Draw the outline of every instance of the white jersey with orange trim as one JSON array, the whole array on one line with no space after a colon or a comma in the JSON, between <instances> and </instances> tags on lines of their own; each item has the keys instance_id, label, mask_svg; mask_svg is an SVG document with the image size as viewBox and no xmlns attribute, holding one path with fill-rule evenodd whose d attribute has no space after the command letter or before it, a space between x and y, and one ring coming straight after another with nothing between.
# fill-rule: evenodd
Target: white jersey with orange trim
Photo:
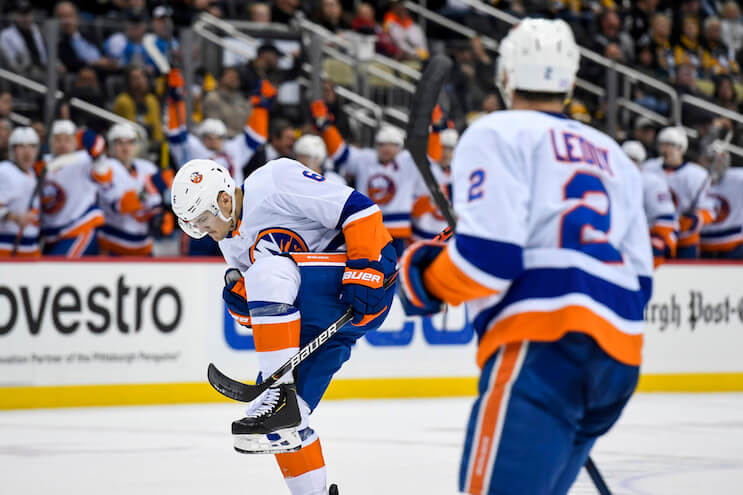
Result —
<instances>
[{"instance_id":1,"label":"white jersey with orange trim","mask_svg":"<svg viewBox=\"0 0 743 495\"><path fill-rule=\"evenodd\" d=\"M42 217L41 221L42 235L47 242L54 242L60 239L76 236L85 231L103 225L104 221L103 213L98 204L98 194L100 190L110 186L111 180L111 172L104 156L95 162L86 151L78 151L59 157L45 156L44 161L48 164L57 157L68 161L64 166L47 172L42 187Z\"/></svg>"},{"instance_id":2,"label":"white jersey with orange trim","mask_svg":"<svg viewBox=\"0 0 743 495\"><path fill-rule=\"evenodd\" d=\"M153 208L159 207L162 203L162 198L151 182L151 177L159 172L155 163L142 159L133 159L131 171L117 159L110 159L110 163L113 173L112 186L101 195L101 205L105 215L105 224L98 233L99 245L102 250L121 255L146 255L151 253L153 241L149 231L149 222ZM124 194L131 190L140 198L143 208L137 212L127 213L121 213L120 203Z\"/></svg>"},{"instance_id":3,"label":"white jersey with orange trim","mask_svg":"<svg viewBox=\"0 0 743 495\"><path fill-rule=\"evenodd\" d=\"M32 171L24 172L11 161L2 161L0 165L0 256L7 256L11 254L20 230L18 224L11 221L3 220L8 213L21 214L28 212L29 203L36 187L37 179ZM40 255L39 244L39 227L37 223L26 225L23 229L16 253L17 256L36 256ZM31 204L31 210L38 214L40 203L38 195Z\"/></svg>"},{"instance_id":4,"label":"white jersey with orange trim","mask_svg":"<svg viewBox=\"0 0 743 495\"><path fill-rule=\"evenodd\" d=\"M676 209L677 216L689 212L696 200L696 211L707 211L711 216L714 209L714 202L708 194L710 182L708 173L704 168L694 162L686 162L676 168L664 167L662 156L647 161L642 165L643 170L655 171L660 173L664 172Z\"/></svg>"},{"instance_id":5,"label":"white jersey with orange trim","mask_svg":"<svg viewBox=\"0 0 743 495\"><path fill-rule=\"evenodd\" d=\"M649 228L659 227L665 229L678 230L678 224L675 207L669 187L665 177L659 170L645 169L641 172L643 187L643 206L647 219Z\"/></svg>"},{"instance_id":6,"label":"white jersey with orange trim","mask_svg":"<svg viewBox=\"0 0 743 495\"><path fill-rule=\"evenodd\" d=\"M379 207L350 187L330 181L293 159L280 158L271 161L251 174L242 184L243 196L241 218L238 229L218 244L229 265L245 272L258 258L292 252L346 252L345 230L349 225L379 213Z\"/></svg>"},{"instance_id":7,"label":"white jersey with orange trim","mask_svg":"<svg viewBox=\"0 0 743 495\"><path fill-rule=\"evenodd\" d=\"M743 169L728 169L717 183L710 186L708 195L715 203L715 220L710 224L704 226L701 233L701 247L703 251L729 251L743 243Z\"/></svg>"},{"instance_id":8,"label":"white jersey with orange trim","mask_svg":"<svg viewBox=\"0 0 743 495\"><path fill-rule=\"evenodd\" d=\"M645 306L651 294L653 263L646 217L643 208L641 174L615 141L602 132L561 115L535 111L513 110L494 112L476 121L463 135L453 156L452 171L454 207L458 218L457 231L444 250L424 273L424 284L431 293L450 304L467 301L469 313L480 339L477 362L482 366L502 344L526 340L553 341L574 330L592 336L609 355L626 364L640 365Z\"/></svg>"},{"instance_id":9,"label":"white jersey with orange trim","mask_svg":"<svg viewBox=\"0 0 743 495\"><path fill-rule=\"evenodd\" d=\"M434 202L430 194L423 181L419 181L424 190L419 191L415 200L411 214L412 232L413 240L429 239L433 238L448 226L447 222ZM431 169L434 177L445 197L450 198L451 178L449 174L443 170L438 163L432 162Z\"/></svg>"},{"instance_id":10,"label":"white jersey with orange trim","mask_svg":"<svg viewBox=\"0 0 743 495\"><path fill-rule=\"evenodd\" d=\"M411 238L411 215L415 199L425 188L412 156L407 150L400 151L390 163L383 164L379 161L377 151L371 148L357 148L344 145L340 154L334 157L334 161L340 173L352 177L356 189L376 203L382 212L385 225L394 238Z\"/></svg>"}]
</instances>

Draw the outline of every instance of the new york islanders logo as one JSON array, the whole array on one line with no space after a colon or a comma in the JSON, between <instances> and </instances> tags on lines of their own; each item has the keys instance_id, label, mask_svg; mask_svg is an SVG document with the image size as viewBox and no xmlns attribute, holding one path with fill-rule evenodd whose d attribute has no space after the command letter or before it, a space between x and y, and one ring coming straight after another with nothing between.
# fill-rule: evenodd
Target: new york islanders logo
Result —
<instances>
[{"instance_id":1,"label":"new york islanders logo","mask_svg":"<svg viewBox=\"0 0 743 495\"><path fill-rule=\"evenodd\" d=\"M383 205L389 203L394 198L396 190L395 184L388 176L381 174L375 174L368 179L367 186L369 198L378 205Z\"/></svg>"},{"instance_id":2,"label":"new york islanders logo","mask_svg":"<svg viewBox=\"0 0 743 495\"><path fill-rule=\"evenodd\" d=\"M191 182L197 184L203 181L203 176L200 172L196 171L195 171L191 174L190 178Z\"/></svg>"},{"instance_id":3,"label":"new york islanders logo","mask_svg":"<svg viewBox=\"0 0 743 495\"><path fill-rule=\"evenodd\" d=\"M55 182L49 180L45 180L42 186L41 195L41 209L44 214L51 215L59 212L64 206L66 202L66 195L63 189Z\"/></svg>"},{"instance_id":4,"label":"new york islanders logo","mask_svg":"<svg viewBox=\"0 0 743 495\"><path fill-rule=\"evenodd\" d=\"M715 212L716 216L713 223L715 224L722 223L729 216L731 208L729 203L722 195L714 194L709 194L709 196L715 199Z\"/></svg>"},{"instance_id":5,"label":"new york islanders logo","mask_svg":"<svg viewBox=\"0 0 743 495\"><path fill-rule=\"evenodd\" d=\"M308 248L306 243L300 235L289 229L277 227L272 227L263 230L256 236L256 240L250 249L250 256L251 262L255 262L256 259L265 256L274 255L291 252L307 252Z\"/></svg>"}]
</instances>

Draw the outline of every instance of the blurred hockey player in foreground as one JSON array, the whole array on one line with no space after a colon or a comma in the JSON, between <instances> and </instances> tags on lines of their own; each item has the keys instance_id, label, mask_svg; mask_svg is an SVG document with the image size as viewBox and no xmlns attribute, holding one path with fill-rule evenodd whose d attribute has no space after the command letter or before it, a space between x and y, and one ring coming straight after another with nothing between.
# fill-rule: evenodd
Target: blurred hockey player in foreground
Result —
<instances>
[{"instance_id":1,"label":"blurred hockey player in foreground","mask_svg":"<svg viewBox=\"0 0 743 495\"><path fill-rule=\"evenodd\" d=\"M714 203L709 195L710 178L706 170L696 163L685 161L684 156L688 147L688 139L682 127L667 127L660 132L657 139L660 157L649 160L643 165L643 170L664 174L673 198L679 223L679 228L677 254L677 258L698 258L700 254L700 230L714 220Z\"/></svg>"},{"instance_id":2,"label":"blurred hockey player in foreground","mask_svg":"<svg viewBox=\"0 0 743 495\"><path fill-rule=\"evenodd\" d=\"M350 356L351 347L364 333L380 326L389 311L394 293L394 284L385 290L384 281L395 277L396 257L390 235L383 224L381 211L371 200L347 186L331 182L318 173L291 159L281 158L267 163L253 173L238 188L225 168L210 160L194 160L184 165L177 173L172 186L172 206L181 227L188 234L197 238L208 235L218 243L230 268L226 274L223 295L230 312L239 323L252 328L261 376L268 376L351 307L356 311L353 321L252 403L245 417L232 423L236 451L247 453L274 453L292 495L326 494L326 472L318 436L309 425L309 415L316 407L335 373Z\"/></svg>"},{"instance_id":3,"label":"blurred hockey player in foreground","mask_svg":"<svg viewBox=\"0 0 743 495\"><path fill-rule=\"evenodd\" d=\"M40 200L36 193L37 177L33 167L37 159L39 148L39 137L32 127L17 127L9 136L9 160L0 162L0 256L40 257L39 240L39 212Z\"/></svg>"},{"instance_id":4,"label":"blurred hockey player in foreground","mask_svg":"<svg viewBox=\"0 0 743 495\"><path fill-rule=\"evenodd\" d=\"M407 312L414 314L436 313L444 302L457 305L465 301L479 340L477 361L481 369L479 392L469 419L459 477L460 491L473 494L566 494L598 437L611 429L636 387L641 359L644 308L651 294L652 255L648 230L642 204L642 182L639 171L611 137L561 114L564 101L572 92L580 55L569 26L562 21L525 19L502 40L497 80L510 110L493 113L476 121L459 139L452 165L454 208L458 218L454 236L446 244L425 240L410 246L401 259L402 294Z\"/></svg>"}]
</instances>

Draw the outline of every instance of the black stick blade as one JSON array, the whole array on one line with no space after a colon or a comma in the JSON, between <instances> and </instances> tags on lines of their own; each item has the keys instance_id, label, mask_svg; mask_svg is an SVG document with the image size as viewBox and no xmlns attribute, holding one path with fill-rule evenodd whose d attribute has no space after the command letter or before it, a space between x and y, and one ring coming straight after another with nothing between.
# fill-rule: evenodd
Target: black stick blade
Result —
<instances>
[{"instance_id":1,"label":"black stick blade","mask_svg":"<svg viewBox=\"0 0 743 495\"><path fill-rule=\"evenodd\" d=\"M265 382L257 385L250 385L234 380L223 373L211 362L208 368L208 380L212 387L221 394L231 399L242 402L251 402L256 399L259 395L265 391L269 384Z\"/></svg>"}]
</instances>

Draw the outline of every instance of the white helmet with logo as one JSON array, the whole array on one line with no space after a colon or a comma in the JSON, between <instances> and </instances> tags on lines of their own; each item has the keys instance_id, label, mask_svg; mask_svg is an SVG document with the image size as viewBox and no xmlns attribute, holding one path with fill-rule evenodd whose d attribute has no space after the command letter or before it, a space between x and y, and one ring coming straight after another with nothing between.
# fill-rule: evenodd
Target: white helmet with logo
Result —
<instances>
[{"instance_id":1,"label":"white helmet with logo","mask_svg":"<svg viewBox=\"0 0 743 495\"><path fill-rule=\"evenodd\" d=\"M634 140L629 140L622 144L622 148L629 158L633 160L635 163L639 164L645 161L647 155L645 148L641 142Z\"/></svg>"},{"instance_id":2,"label":"white helmet with logo","mask_svg":"<svg viewBox=\"0 0 743 495\"><path fill-rule=\"evenodd\" d=\"M663 144L663 143L675 145L680 149L681 153L685 153L688 147L688 139L684 130L682 127L665 127L658 135L657 140L658 144Z\"/></svg>"},{"instance_id":3,"label":"white helmet with logo","mask_svg":"<svg viewBox=\"0 0 743 495\"><path fill-rule=\"evenodd\" d=\"M39 146L39 139L38 135L34 129L30 127L17 127L10 133L8 144L10 160L14 160L14 147L17 145L27 144Z\"/></svg>"},{"instance_id":4,"label":"white helmet with logo","mask_svg":"<svg viewBox=\"0 0 743 495\"><path fill-rule=\"evenodd\" d=\"M171 201L173 212L177 216L180 227L190 236L197 239L205 236L206 234L193 226L191 221L206 211L219 216L224 222L230 222L235 213L235 183L227 169L212 160L202 159L195 159L186 163L175 175L171 189ZM218 195L223 191L230 195L232 202L232 210L229 219L224 216L218 206Z\"/></svg>"},{"instance_id":5,"label":"white helmet with logo","mask_svg":"<svg viewBox=\"0 0 743 495\"><path fill-rule=\"evenodd\" d=\"M77 129L75 125L72 121L68 120L55 120L52 125L50 136L61 135L75 135Z\"/></svg>"},{"instance_id":6,"label":"white helmet with logo","mask_svg":"<svg viewBox=\"0 0 743 495\"><path fill-rule=\"evenodd\" d=\"M403 131L398 128L391 125L383 125L377 133L375 139L375 144L395 144L401 147L405 144L404 143L405 135Z\"/></svg>"},{"instance_id":7,"label":"white helmet with logo","mask_svg":"<svg viewBox=\"0 0 743 495\"><path fill-rule=\"evenodd\" d=\"M305 134L296 141L294 145L294 153L297 157L301 156L305 156L313 160L317 165L321 165L327 157L326 147L323 139L318 136L310 134Z\"/></svg>"},{"instance_id":8,"label":"white helmet with logo","mask_svg":"<svg viewBox=\"0 0 743 495\"><path fill-rule=\"evenodd\" d=\"M455 147L458 141L459 136L458 132L454 129L446 129L440 132L440 142L442 147L446 147L453 148Z\"/></svg>"},{"instance_id":9,"label":"white helmet with logo","mask_svg":"<svg viewBox=\"0 0 743 495\"><path fill-rule=\"evenodd\" d=\"M201 123L197 129L197 134L200 138L206 135L211 135L221 137L227 136L227 129L225 125L221 120L212 118L208 118Z\"/></svg>"},{"instance_id":10,"label":"white helmet with logo","mask_svg":"<svg viewBox=\"0 0 743 495\"><path fill-rule=\"evenodd\" d=\"M567 23L561 20L551 20L527 18L514 27L502 41L500 47L500 55L496 76L496 83L507 106L511 107L513 92L517 90L558 94L565 93L569 98L572 93L578 69L580 54L571 29Z\"/></svg>"},{"instance_id":11,"label":"white helmet with logo","mask_svg":"<svg viewBox=\"0 0 743 495\"><path fill-rule=\"evenodd\" d=\"M107 135L107 139L110 146L117 140L138 140L138 135L135 129L132 125L124 123L119 123L112 126Z\"/></svg>"}]
</instances>

